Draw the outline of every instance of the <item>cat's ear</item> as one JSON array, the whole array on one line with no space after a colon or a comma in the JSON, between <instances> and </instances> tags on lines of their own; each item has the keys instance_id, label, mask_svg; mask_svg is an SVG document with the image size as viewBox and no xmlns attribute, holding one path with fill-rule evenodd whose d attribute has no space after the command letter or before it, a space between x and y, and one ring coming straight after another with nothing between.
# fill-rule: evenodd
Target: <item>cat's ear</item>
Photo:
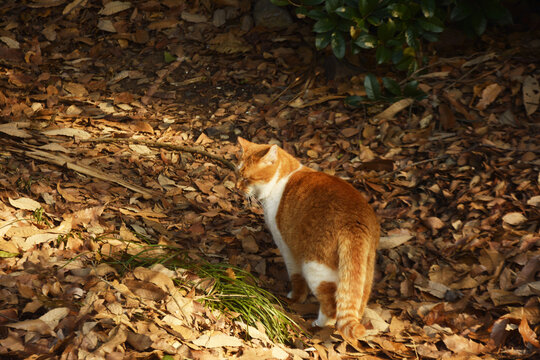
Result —
<instances>
[{"instance_id":1,"label":"cat's ear","mask_svg":"<svg viewBox=\"0 0 540 360\"><path fill-rule=\"evenodd\" d=\"M238 137L237 139L239 144L240 144L242 150L245 151L252 143L248 141L241 137Z\"/></svg>"},{"instance_id":2,"label":"cat's ear","mask_svg":"<svg viewBox=\"0 0 540 360\"><path fill-rule=\"evenodd\" d=\"M268 151L264 156L262 159L263 163L266 165L271 165L275 163L277 161L278 157L278 146L274 144L275 145L272 145Z\"/></svg>"}]
</instances>

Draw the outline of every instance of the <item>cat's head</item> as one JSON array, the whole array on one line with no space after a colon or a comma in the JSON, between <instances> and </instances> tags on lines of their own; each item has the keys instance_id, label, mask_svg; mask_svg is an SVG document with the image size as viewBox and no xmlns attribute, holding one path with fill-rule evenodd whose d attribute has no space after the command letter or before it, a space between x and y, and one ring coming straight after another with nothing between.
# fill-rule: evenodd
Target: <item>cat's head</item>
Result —
<instances>
[{"instance_id":1,"label":"cat's head","mask_svg":"<svg viewBox=\"0 0 540 360\"><path fill-rule=\"evenodd\" d=\"M242 153L237 169L237 175L238 179L237 184L238 189L248 195L258 196L257 191L259 188L269 183L274 177L278 171L280 154L282 150L276 145L256 144L239 137L238 141L241 147Z\"/></svg>"}]
</instances>

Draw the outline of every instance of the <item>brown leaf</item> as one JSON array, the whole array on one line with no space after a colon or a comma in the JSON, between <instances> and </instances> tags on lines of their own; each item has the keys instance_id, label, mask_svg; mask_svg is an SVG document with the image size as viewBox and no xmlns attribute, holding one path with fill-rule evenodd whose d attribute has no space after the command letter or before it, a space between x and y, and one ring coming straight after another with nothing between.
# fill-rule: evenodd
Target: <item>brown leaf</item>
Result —
<instances>
[{"instance_id":1,"label":"brown leaf","mask_svg":"<svg viewBox=\"0 0 540 360\"><path fill-rule=\"evenodd\" d=\"M147 349L151 346L153 341L152 342L151 338L144 334L140 334L129 331L128 334L127 338L127 342L136 349L136 350L141 352Z\"/></svg>"},{"instance_id":2,"label":"brown leaf","mask_svg":"<svg viewBox=\"0 0 540 360\"><path fill-rule=\"evenodd\" d=\"M448 105L442 102L439 106L439 111L440 121L441 125L444 130L450 130L454 128L456 124L456 120L454 114Z\"/></svg>"},{"instance_id":3,"label":"brown leaf","mask_svg":"<svg viewBox=\"0 0 540 360\"><path fill-rule=\"evenodd\" d=\"M98 12L98 14L107 16L115 14L128 9L133 5L129 2L116 1L112 1L108 3Z\"/></svg>"},{"instance_id":4,"label":"brown leaf","mask_svg":"<svg viewBox=\"0 0 540 360\"><path fill-rule=\"evenodd\" d=\"M41 208L41 204L38 202L32 199L24 197L13 200L14 199L8 198L10 204L15 207L19 209L28 210L33 211L39 208Z\"/></svg>"},{"instance_id":5,"label":"brown leaf","mask_svg":"<svg viewBox=\"0 0 540 360\"><path fill-rule=\"evenodd\" d=\"M522 318L518 329L524 341L531 344L537 348L540 348L540 343L537 338L537 334L531 329L525 316L522 317Z\"/></svg>"},{"instance_id":6,"label":"brown leaf","mask_svg":"<svg viewBox=\"0 0 540 360\"><path fill-rule=\"evenodd\" d=\"M127 287L135 294L140 297L147 300L160 301L167 297L167 293L157 286L149 282L129 279L124 280L124 282Z\"/></svg>"},{"instance_id":7,"label":"brown leaf","mask_svg":"<svg viewBox=\"0 0 540 360\"><path fill-rule=\"evenodd\" d=\"M477 109L482 110L483 110L495 100L499 94L504 88L500 85L496 83L495 83L488 85L482 92L481 98L476 106Z\"/></svg>"},{"instance_id":8,"label":"brown leaf","mask_svg":"<svg viewBox=\"0 0 540 360\"><path fill-rule=\"evenodd\" d=\"M243 345L243 341L241 339L218 332L215 332L210 335L205 334L201 336L197 339L193 340L193 344L207 348L212 348L228 346L234 347L238 347Z\"/></svg>"},{"instance_id":9,"label":"brown leaf","mask_svg":"<svg viewBox=\"0 0 540 360\"><path fill-rule=\"evenodd\" d=\"M527 221L527 219L522 213L516 212L512 212L504 215L502 219L505 223L507 223L511 225L519 225Z\"/></svg>"},{"instance_id":10,"label":"brown leaf","mask_svg":"<svg viewBox=\"0 0 540 360\"><path fill-rule=\"evenodd\" d=\"M523 100L527 115L529 116L533 114L537 110L540 103L540 86L537 79L532 76L528 76L524 79L523 86Z\"/></svg>"},{"instance_id":11,"label":"brown leaf","mask_svg":"<svg viewBox=\"0 0 540 360\"><path fill-rule=\"evenodd\" d=\"M173 282L170 277L158 271L156 271L146 268L142 267L138 267L132 272L137 279L150 282L156 285L166 292L173 292L175 289Z\"/></svg>"},{"instance_id":12,"label":"brown leaf","mask_svg":"<svg viewBox=\"0 0 540 360\"><path fill-rule=\"evenodd\" d=\"M11 324L6 324L5 326L12 328L38 333L42 335L50 335L55 336L55 334L51 328L47 323L40 319L35 319L31 320L27 320Z\"/></svg>"},{"instance_id":13,"label":"brown leaf","mask_svg":"<svg viewBox=\"0 0 540 360\"><path fill-rule=\"evenodd\" d=\"M478 354L484 352L485 346L470 339L465 338L459 335L453 334L455 335L444 336L443 341L447 347L447 348L457 354L463 353L472 354Z\"/></svg>"},{"instance_id":14,"label":"brown leaf","mask_svg":"<svg viewBox=\"0 0 540 360\"><path fill-rule=\"evenodd\" d=\"M428 218L424 220L427 226L429 226L434 233L437 233L438 230L444 227L445 224L437 217L428 217Z\"/></svg>"},{"instance_id":15,"label":"brown leaf","mask_svg":"<svg viewBox=\"0 0 540 360\"><path fill-rule=\"evenodd\" d=\"M406 99L402 99L394 103L387 108L385 110L378 114L373 117L374 120L392 120L395 116L396 114L410 106L414 101L413 99L407 98Z\"/></svg>"},{"instance_id":16,"label":"brown leaf","mask_svg":"<svg viewBox=\"0 0 540 360\"><path fill-rule=\"evenodd\" d=\"M88 95L88 92L84 86L84 85L76 83L70 82L63 84L64 91L65 90L70 93L74 96L78 97L82 97Z\"/></svg>"}]
</instances>

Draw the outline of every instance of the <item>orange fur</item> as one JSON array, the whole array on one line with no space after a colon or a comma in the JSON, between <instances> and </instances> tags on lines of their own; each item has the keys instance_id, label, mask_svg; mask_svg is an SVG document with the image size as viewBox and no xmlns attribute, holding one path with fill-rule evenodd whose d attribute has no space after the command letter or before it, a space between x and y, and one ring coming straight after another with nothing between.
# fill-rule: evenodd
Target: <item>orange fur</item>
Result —
<instances>
[{"instance_id":1,"label":"orange fur","mask_svg":"<svg viewBox=\"0 0 540 360\"><path fill-rule=\"evenodd\" d=\"M363 335L365 329L360 323L372 286L376 250L379 239L379 223L373 210L364 198L354 187L343 180L302 166L295 158L277 146L255 144L239 137L243 153L239 170L238 188L260 200L265 210L265 219L284 258L291 279L293 300L304 300L307 289L305 281L321 304L319 321L336 320L338 329L348 341L353 342ZM334 274L337 281L332 281Z\"/></svg>"}]
</instances>

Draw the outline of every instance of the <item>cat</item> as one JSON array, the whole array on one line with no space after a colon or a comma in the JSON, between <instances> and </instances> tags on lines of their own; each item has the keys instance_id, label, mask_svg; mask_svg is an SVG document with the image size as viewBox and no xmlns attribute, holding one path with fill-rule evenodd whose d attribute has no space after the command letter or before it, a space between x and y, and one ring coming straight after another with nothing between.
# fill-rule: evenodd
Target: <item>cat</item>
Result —
<instances>
[{"instance_id":1,"label":"cat","mask_svg":"<svg viewBox=\"0 0 540 360\"><path fill-rule=\"evenodd\" d=\"M347 341L354 343L365 334L365 328L360 322L370 294L373 280L375 259L380 233L380 226L374 211L364 198L352 185L341 179L303 166L297 159L276 145L256 144L239 137L242 154L237 170L237 188L251 198L257 199L263 207L265 221L283 257L291 283L292 290L287 297L296 303L305 301L309 288L320 302L319 315L312 325L320 327L334 324Z\"/></svg>"}]
</instances>

